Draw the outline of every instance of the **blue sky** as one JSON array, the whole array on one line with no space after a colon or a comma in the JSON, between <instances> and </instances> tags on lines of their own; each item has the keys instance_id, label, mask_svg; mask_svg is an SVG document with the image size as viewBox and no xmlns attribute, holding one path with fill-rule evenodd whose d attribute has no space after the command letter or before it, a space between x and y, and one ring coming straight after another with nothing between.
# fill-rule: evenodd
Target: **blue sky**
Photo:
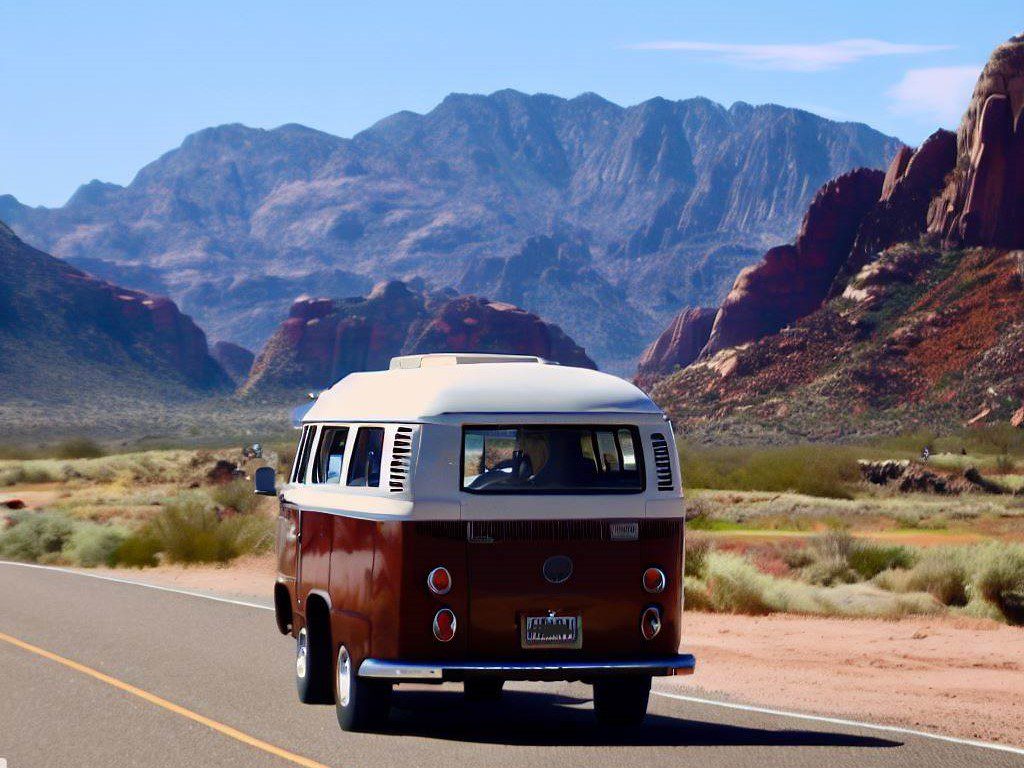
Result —
<instances>
[{"instance_id":1,"label":"blue sky","mask_svg":"<svg viewBox=\"0 0 1024 768\"><path fill-rule=\"evenodd\" d=\"M506 87L569 96L591 90L623 105L658 96L674 99L703 95L728 105L737 100L802 107L834 119L862 121L915 144L938 126L955 127L978 70L994 46L1024 28L1024 4L1017 0L980 2L799 2L740 0L695 3L633 0L576 2L308 2L272 3L225 0L150 2L49 2L10 0L0 4L0 100L0 190L31 204L61 205L79 184L94 178L125 184L143 166L200 128L234 121L267 128L294 121L347 137L400 108L426 112L451 91L489 93Z\"/></svg>"}]
</instances>

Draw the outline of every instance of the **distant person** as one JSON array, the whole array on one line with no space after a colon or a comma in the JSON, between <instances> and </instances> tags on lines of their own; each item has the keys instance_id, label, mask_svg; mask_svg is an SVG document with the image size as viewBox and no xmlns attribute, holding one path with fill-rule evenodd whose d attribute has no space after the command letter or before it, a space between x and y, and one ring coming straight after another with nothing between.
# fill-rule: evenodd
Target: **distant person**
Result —
<instances>
[{"instance_id":1,"label":"distant person","mask_svg":"<svg viewBox=\"0 0 1024 768\"><path fill-rule=\"evenodd\" d=\"M929 461L931 455L931 451L929 447L925 446L921 453L921 457L924 462Z\"/></svg>"}]
</instances>

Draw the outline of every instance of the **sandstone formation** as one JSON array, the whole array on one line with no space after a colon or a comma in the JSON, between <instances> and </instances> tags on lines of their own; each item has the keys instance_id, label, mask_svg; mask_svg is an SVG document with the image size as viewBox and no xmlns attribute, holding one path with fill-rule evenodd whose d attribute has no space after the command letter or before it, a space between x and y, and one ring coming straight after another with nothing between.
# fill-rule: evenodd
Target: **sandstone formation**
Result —
<instances>
[{"instance_id":1,"label":"sandstone formation","mask_svg":"<svg viewBox=\"0 0 1024 768\"><path fill-rule=\"evenodd\" d=\"M23 243L10 229L0 222L0 372L0 390L5 401L94 403L116 397L139 398L147 402L228 390L231 384L226 374L209 354L205 334L169 299L127 289L100 280Z\"/></svg>"},{"instance_id":2,"label":"sandstone formation","mask_svg":"<svg viewBox=\"0 0 1024 768\"><path fill-rule=\"evenodd\" d=\"M938 233L950 244L1020 247L1024 244L1024 36L1017 36L997 48L983 70L957 133L957 157L956 168L940 197L935 200L929 213L929 230Z\"/></svg>"},{"instance_id":3,"label":"sandstone formation","mask_svg":"<svg viewBox=\"0 0 1024 768\"><path fill-rule=\"evenodd\" d=\"M591 93L570 99L503 91L489 95L453 94L426 114L398 113L347 140L293 124L266 131L233 124L202 130L141 170L128 186L88 183L61 209L32 208L0 195L0 215L31 243L116 283L171 296L213 336L258 350L274 330L298 295L361 296L379 279L423 277L434 287L457 284L479 259L515 257L531 237L585 231L592 262L568 260L530 293L526 304L476 283L459 289L515 303L558 323L608 367L608 362L632 360L681 308L720 302L739 269L759 258L765 244L791 238L814 190L830 178L857 166L884 168L900 144L862 124L832 122L800 110L739 103L726 107L701 98L675 102L657 98L625 109ZM603 347L596 346L591 298L602 301L602 315L639 324L641 333L612 335ZM564 316L551 314L549 296L575 268L584 291L560 298Z\"/></svg>"},{"instance_id":4,"label":"sandstone formation","mask_svg":"<svg viewBox=\"0 0 1024 768\"><path fill-rule=\"evenodd\" d=\"M718 309L703 307L687 308L682 310L663 333L645 349L640 359L635 380L639 387L647 387L657 378L689 365L696 359L708 341Z\"/></svg>"},{"instance_id":5,"label":"sandstone formation","mask_svg":"<svg viewBox=\"0 0 1024 768\"><path fill-rule=\"evenodd\" d=\"M426 293L398 280L377 284L368 296L348 299L305 298L294 303L288 317L259 354L241 391L245 396L276 397L325 388L352 372L386 369L393 355L446 351L524 354L538 355L562 364L594 368L594 362L562 330L515 306L472 296L453 296L450 292Z\"/></svg>"},{"instance_id":6,"label":"sandstone formation","mask_svg":"<svg viewBox=\"0 0 1024 768\"><path fill-rule=\"evenodd\" d=\"M254 353L239 345L224 341L218 341L211 347L211 355L221 366L236 384L244 382L247 378L255 357Z\"/></svg>"},{"instance_id":7,"label":"sandstone formation","mask_svg":"<svg viewBox=\"0 0 1024 768\"><path fill-rule=\"evenodd\" d=\"M708 342L701 355L708 358L723 349L745 343L774 333L818 308L824 300L835 277L844 264L863 219L879 198L885 176L881 171L861 168L831 180L818 191L805 216L795 244L779 246L768 251L761 262L741 271L718 313Z\"/></svg>"}]
</instances>

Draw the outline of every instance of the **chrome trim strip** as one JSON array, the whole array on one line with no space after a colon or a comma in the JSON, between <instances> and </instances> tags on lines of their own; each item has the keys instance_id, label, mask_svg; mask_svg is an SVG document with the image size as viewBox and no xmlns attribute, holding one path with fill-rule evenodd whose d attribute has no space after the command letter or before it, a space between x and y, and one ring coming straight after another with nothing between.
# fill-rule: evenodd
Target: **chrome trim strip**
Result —
<instances>
[{"instance_id":1,"label":"chrome trim strip","mask_svg":"<svg viewBox=\"0 0 1024 768\"><path fill-rule=\"evenodd\" d=\"M695 666L695 657L691 654L679 654L675 656L629 660L539 662L445 662L434 664L371 659L364 660L359 668L358 676L399 681L442 681L447 673L473 673L517 675L535 673L546 674L566 672L574 676L626 672L692 670Z\"/></svg>"}]
</instances>

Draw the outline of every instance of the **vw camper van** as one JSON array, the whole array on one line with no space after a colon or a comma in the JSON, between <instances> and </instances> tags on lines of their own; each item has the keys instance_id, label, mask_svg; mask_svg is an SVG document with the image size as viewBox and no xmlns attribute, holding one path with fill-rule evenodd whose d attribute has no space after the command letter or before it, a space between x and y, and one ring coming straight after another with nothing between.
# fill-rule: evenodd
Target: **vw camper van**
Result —
<instances>
[{"instance_id":1,"label":"vw camper van","mask_svg":"<svg viewBox=\"0 0 1024 768\"><path fill-rule=\"evenodd\" d=\"M388 371L353 373L319 395L303 419L296 456L287 482L277 489L272 468L257 472L257 493L279 495L275 605L278 630L295 638L297 694L304 703L335 704L342 729L374 729L386 718L395 684L461 682L468 697L497 698L506 680L579 681L592 685L597 720L609 725L637 725L645 717L652 677L693 672L694 656L679 653L683 562L683 510L678 461L671 426L659 408L635 386L613 376L524 356L433 354L394 358Z\"/></svg>"}]
</instances>

